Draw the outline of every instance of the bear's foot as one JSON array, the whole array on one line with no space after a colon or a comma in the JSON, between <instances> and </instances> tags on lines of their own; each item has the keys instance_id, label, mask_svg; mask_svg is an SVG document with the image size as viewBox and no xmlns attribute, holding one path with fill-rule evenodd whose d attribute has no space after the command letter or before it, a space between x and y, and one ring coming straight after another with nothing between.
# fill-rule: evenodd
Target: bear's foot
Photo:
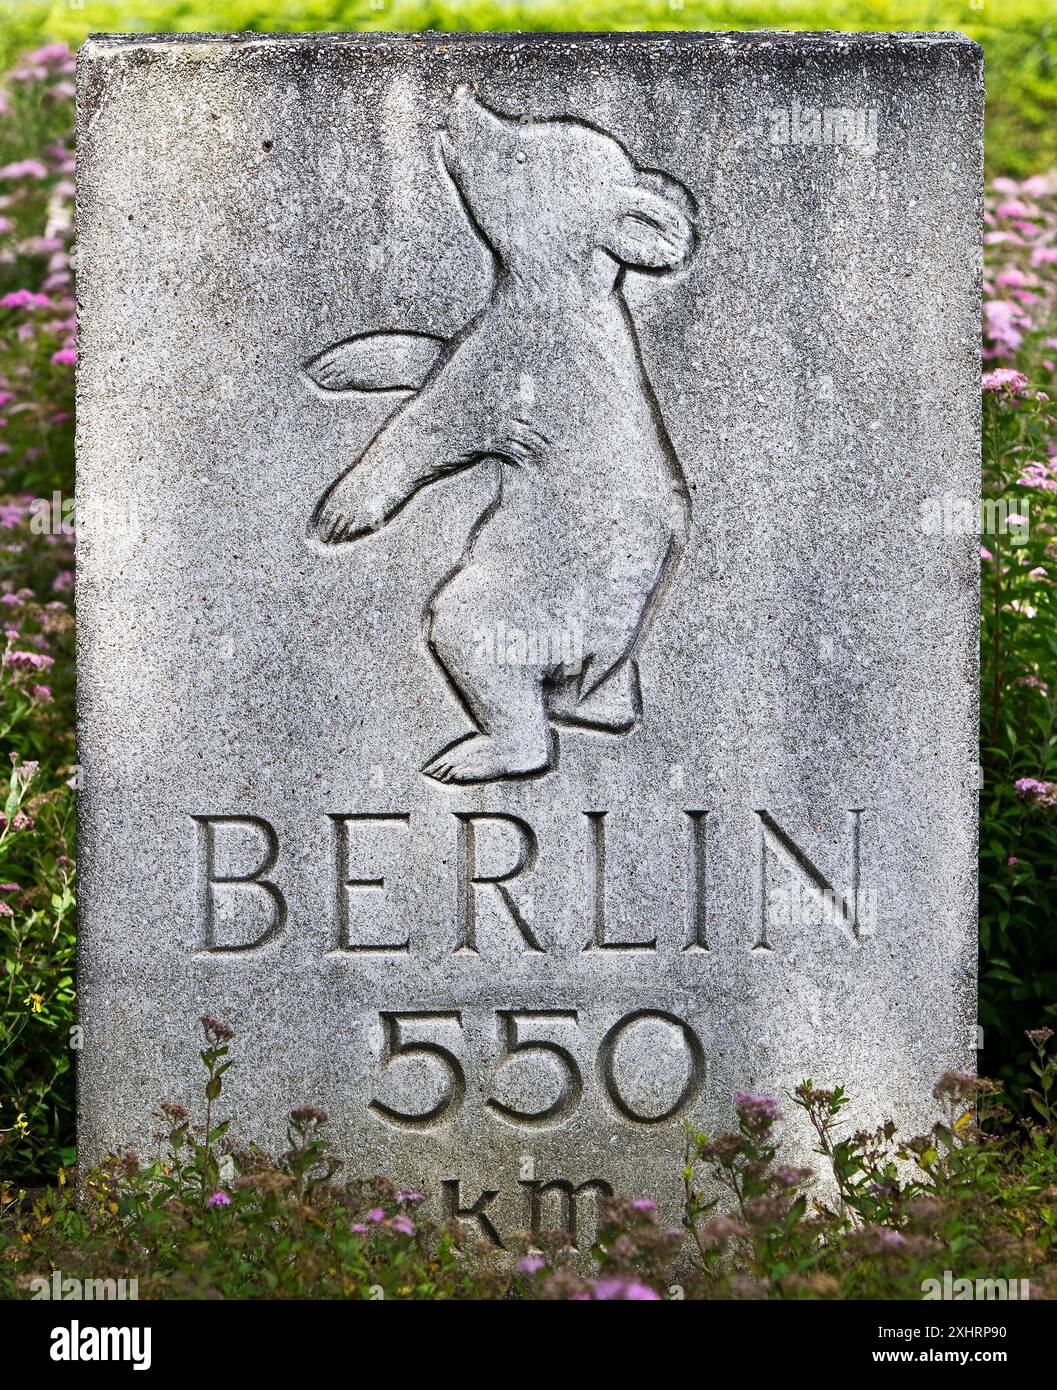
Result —
<instances>
[{"instance_id":1,"label":"bear's foot","mask_svg":"<svg viewBox=\"0 0 1057 1390\"><path fill-rule=\"evenodd\" d=\"M435 756L422 769L423 773L442 783L479 783L505 778L527 776L545 771L551 767L553 759L553 739L547 739L541 744L530 745L482 734L467 736Z\"/></svg>"}]
</instances>

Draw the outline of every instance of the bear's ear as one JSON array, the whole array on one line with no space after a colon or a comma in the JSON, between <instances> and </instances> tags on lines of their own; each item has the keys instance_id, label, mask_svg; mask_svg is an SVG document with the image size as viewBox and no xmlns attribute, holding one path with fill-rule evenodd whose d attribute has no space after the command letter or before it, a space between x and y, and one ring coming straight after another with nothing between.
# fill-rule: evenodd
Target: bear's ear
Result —
<instances>
[{"instance_id":1,"label":"bear's ear","mask_svg":"<svg viewBox=\"0 0 1057 1390\"><path fill-rule=\"evenodd\" d=\"M690 216L667 194L638 184L619 189L616 213L603 233L602 246L621 263L631 268L650 270L675 270L685 265L692 255L696 238ZM683 190L671 180L673 189Z\"/></svg>"}]
</instances>

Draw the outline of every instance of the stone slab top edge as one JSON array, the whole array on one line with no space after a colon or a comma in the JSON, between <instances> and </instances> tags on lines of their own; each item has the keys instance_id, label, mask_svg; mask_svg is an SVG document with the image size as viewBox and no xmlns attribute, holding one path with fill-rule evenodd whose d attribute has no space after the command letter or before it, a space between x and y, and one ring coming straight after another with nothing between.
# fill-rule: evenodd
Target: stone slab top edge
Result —
<instances>
[{"instance_id":1,"label":"stone slab top edge","mask_svg":"<svg viewBox=\"0 0 1057 1390\"><path fill-rule=\"evenodd\" d=\"M884 50L914 47L952 47L983 56L979 43L958 31L899 31L883 32L755 30L751 31L590 31L402 32L376 30L343 32L286 32L90 33L82 48L124 48L141 46L228 45L236 46L269 45L343 46L364 45L483 47L570 44L673 44L738 49L766 48L821 47Z\"/></svg>"}]
</instances>

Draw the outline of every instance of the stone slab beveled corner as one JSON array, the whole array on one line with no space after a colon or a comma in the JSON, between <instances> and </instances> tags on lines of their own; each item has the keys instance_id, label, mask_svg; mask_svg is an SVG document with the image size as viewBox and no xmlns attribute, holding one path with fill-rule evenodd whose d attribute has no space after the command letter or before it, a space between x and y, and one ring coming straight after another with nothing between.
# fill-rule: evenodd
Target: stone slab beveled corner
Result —
<instances>
[{"instance_id":1,"label":"stone slab beveled corner","mask_svg":"<svg viewBox=\"0 0 1057 1390\"><path fill-rule=\"evenodd\" d=\"M435 1214L462 1212L486 1236L577 1222L581 1244L600 1191L652 1196L676 1216L683 1124L728 1128L736 1090L783 1096L804 1077L849 1088L857 1123L929 1124L932 1084L946 1066L972 1066L975 1036L977 539L922 522L943 496L978 497L982 59L960 35L98 36L79 55L79 621L81 1154L151 1146L152 1113L163 1099L198 1105L197 1017L209 1011L238 1031L221 1107L239 1138L278 1150L290 1107L322 1105L350 1169L423 1189ZM793 1154L811 1151L796 1111L782 1123Z\"/></svg>"}]
</instances>

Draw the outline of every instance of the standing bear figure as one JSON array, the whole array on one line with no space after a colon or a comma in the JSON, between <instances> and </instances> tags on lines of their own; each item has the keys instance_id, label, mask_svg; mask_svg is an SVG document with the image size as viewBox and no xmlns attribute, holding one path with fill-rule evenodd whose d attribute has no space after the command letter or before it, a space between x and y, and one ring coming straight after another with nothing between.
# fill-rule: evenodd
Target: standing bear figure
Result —
<instances>
[{"instance_id":1,"label":"standing bear figure","mask_svg":"<svg viewBox=\"0 0 1057 1390\"><path fill-rule=\"evenodd\" d=\"M637 167L616 139L576 119L518 120L494 113L461 87L438 139L439 155L475 231L494 258L494 281L488 305L450 341L419 333L374 332L341 342L307 363L306 374L324 390L402 390L409 393L359 457L326 492L312 515L310 533L330 545L358 540L391 520L424 486L481 464L495 475L495 495L476 523L458 568L438 587L427 610L426 641L476 727L426 763L422 771L442 782L477 783L536 774L555 766L558 723L618 733L629 731L642 712L635 653L651 610L684 545L689 514L687 488L646 373L622 288L626 269L658 275L686 266L694 250L693 202L685 187L666 175ZM540 659L509 660L490 634L524 634ZM576 633L579 661L570 663L568 644L548 641L548 635Z\"/></svg>"}]
</instances>

